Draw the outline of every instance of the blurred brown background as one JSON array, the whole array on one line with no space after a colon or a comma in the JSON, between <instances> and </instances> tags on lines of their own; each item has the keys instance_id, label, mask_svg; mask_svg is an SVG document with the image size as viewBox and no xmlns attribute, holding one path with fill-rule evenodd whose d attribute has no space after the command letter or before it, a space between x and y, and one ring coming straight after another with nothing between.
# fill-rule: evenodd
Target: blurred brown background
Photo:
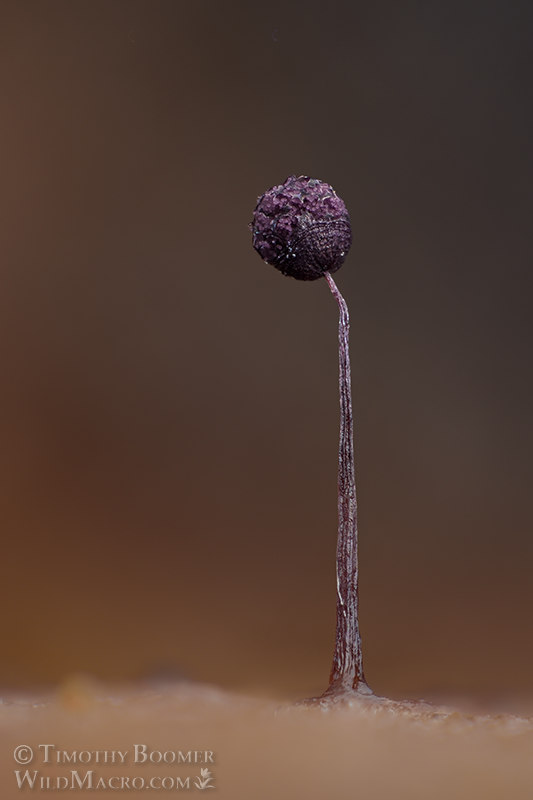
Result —
<instances>
[{"instance_id":1,"label":"blurred brown background","mask_svg":"<svg viewBox=\"0 0 533 800\"><path fill-rule=\"evenodd\" d=\"M337 280L350 305L360 519L361 621L369 683L381 693L422 695L434 692L485 694L532 691L532 375L531 371L532 61L533 6L525 2L272 2L44 0L38 3L3 2L0 13L0 268L2 587L0 684L20 686L58 680L80 671L111 679L134 679L164 670L231 687L301 696L326 687L334 636L337 436L337 308L323 281L306 284L283 277L253 253L248 226L258 194L296 172L331 181L351 211L355 244Z\"/></svg>"}]
</instances>

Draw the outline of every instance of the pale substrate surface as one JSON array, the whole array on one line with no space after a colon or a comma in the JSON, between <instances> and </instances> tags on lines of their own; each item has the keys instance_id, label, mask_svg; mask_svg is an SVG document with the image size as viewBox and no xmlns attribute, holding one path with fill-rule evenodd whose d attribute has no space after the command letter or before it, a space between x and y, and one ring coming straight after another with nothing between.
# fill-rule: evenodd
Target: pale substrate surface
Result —
<instances>
[{"instance_id":1,"label":"pale substrate surface","mask_svg":"<svg viewBox=\"0 0 533 800\"><path fill-rule=\"evenodd\" d=\"M440 707L359 700L322 707L318 706L294 706L229 693L212 687L186 683L162 686L107 687L76 680L52 695L39 697L5 696L0 707L0 746L2 757L0 796L4 800L31 796L62 797L135 795L172 796L202 792L195 785L202 768L210 770L211 795L236 800L270 800L274 798L352 800L478 800L531 800L533 796L533 720L508 714L474 715ZM40 788L40 778L51 778L43 785L52 787L59 776L70 778L73 769L87 782L86 773L92 771L93 790ZM147 745L147 751L176 752L176 762L170 765L135 763L135 745ZM155 775L157 787L165 775L169 789L119 789L121 777L147 784ZM214 763L178 763L179 751L187 758L188 751L214 751ZM96 763L95 751L126 751L125 763ZM34 760L26 765L16 764L13 753L17 745L28 745L34 750ZM18 790L15 769L37 775L34 789ZM97 789L97 780L113 778L114 789ZM48 750L50 762L44 764L44 750L39 744L56 745ZM175 779L179 776L185 784L189 776L189 788L176 789ZM63 750L78 763L65 763ZM86 763L79 763L80 750Z\"/></svg>"}]
</instances>

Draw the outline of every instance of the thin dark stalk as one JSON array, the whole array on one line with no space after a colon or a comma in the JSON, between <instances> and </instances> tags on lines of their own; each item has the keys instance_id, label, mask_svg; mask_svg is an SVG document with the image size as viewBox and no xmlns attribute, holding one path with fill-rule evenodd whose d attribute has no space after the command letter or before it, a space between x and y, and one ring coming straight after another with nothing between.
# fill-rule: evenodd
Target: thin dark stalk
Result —
<instances>
[{"instance_id":1,"label":"thin dark stalk","mask_svg":"<svg viewBox=\"0 0 533 800\"><path fill-rule=\"evenodd\" d=\"M366 693L370 692L364 677L361 640L358 617L358 537L353 434L353 417L351 393L351 375L349 353L349 314L347 305L329 272L323 273L339 306L339 381L340 403L340 428L338 474L338 531L336 565L337 596L336 637L328 694L354 690Z\"/></svg>"}]
</instances>

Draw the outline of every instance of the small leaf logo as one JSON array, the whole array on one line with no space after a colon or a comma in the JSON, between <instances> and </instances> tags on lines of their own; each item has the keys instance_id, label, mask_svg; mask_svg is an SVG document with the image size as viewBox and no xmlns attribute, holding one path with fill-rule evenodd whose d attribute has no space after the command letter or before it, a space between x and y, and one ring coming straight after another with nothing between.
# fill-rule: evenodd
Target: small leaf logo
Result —
<instances>
[{"instance_id":1,"label":"small leaf logo","mask_svg":"<svg viewBox=\"0 0 533 800\"><path fill-rule=\"evenodd\" d=\"M211 783L213 779L210 770L206 768L202 768L200 776L197 776L194 784L197 789L202 790L212 788L216 787Z\"/></svg>"}]
</instances>

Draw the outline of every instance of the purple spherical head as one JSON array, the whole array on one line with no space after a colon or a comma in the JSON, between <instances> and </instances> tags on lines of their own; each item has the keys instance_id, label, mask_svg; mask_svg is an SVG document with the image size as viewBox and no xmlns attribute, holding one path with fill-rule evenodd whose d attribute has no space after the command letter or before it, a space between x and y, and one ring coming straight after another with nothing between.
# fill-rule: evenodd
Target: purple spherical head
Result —
<instances>
[{"instance_id":1,"label":"purple spherical head","mask_svg":"<svg viewBox=\"0 0 533 800\"><path fill-rule=\"evenodd\" d=\"M291 176L282 184L271 188L258 199L251 225L253 236L253 246L262 258L285 274L301 280L316 280L326 272L334 272L342 265L352 242L350 219L345 205L329 184L306 176Z\"/></svg>"}]
</instances>

